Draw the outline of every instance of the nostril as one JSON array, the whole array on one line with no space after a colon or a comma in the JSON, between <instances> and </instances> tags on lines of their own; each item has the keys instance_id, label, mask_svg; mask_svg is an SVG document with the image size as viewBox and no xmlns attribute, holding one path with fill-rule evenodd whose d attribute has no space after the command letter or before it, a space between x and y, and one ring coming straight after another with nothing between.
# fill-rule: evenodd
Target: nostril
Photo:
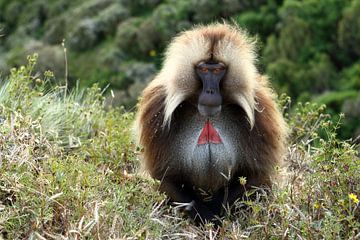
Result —
<instances>
[{"instance_id":1,"label":"nostril","mask_svg":"<svg viewBox=\"0 0 360 240\"><path fill-rule=\"evenodd\" d=\"M209 89L205 91L207 92L205 93L210 94L214 94L216 92L212 89Z\"/></svg>"}]
</instances>

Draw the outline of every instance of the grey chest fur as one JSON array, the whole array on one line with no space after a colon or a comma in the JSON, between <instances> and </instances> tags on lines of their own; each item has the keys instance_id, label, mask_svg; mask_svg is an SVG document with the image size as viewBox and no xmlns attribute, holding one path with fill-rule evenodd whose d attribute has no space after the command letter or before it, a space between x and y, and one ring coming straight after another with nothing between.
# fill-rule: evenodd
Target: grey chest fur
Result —
<instances>
[{"instance_id":1,"label":"grey chest fur","mask_svg":"<svg viewBox=\"0 0 360 240\"><path fill-rule=\"evenodd\" d=\"M226 119L222 114L209 120L219 134L222 142L217 144L212 143L198 145L198 140L205 123L207 119L194 112L195 114L180 116L184 119L178 119L178 126L175 139L171 144L171 149L177 149L171 155L173 156L172 167L177 171L187 177L190 182L196 187L206 190L216 191L227 184L228 180L232 178L242 161L243 151L241 147L241 133L234 122Z\"/></svg>"}]
</instances>

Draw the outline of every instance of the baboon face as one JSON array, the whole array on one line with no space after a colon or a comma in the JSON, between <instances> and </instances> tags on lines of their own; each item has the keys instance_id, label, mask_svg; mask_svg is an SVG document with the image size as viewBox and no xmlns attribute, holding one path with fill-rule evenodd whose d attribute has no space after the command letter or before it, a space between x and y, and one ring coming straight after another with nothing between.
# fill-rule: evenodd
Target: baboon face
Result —
<instances>
[{"instance_id":1,"label":"baboon face","mask_svg":"<svg viewBox=\"0 0 360 240\"><path fill-rule=\"evenodd\" d=\"M256 80L254 80L258 74L255 65L256 56L254 52L254 46L251 40L246 37L246 34L241 34L233 28L219 24L211 27L205 27L195 30L190 30L176 37L167 50L165 57L165 61L159 79L166 88L166 93L164 125L169 125L173 113L178 106L183 102L190 99L196 104L199 112L202 116L211 117L221 114L221 110L225 104L234 104L243 108L246 114L251 127L254 125L254 117Z\"/></svg>"},{"instance_id":2,"label":"baboon face","mask_svg":"<svg viewBox=\"0 0 360 240\"><path fill-rule=\"evenodd\" d=\"M201 82L202 84L202 90L198 98L198 109L200 114L207 117L210 117L215 115L221 111L222 97L220 89L220 83L224 77L226 73L226 68L225 64L221 63L211 62L200 62L196 67L196 74Z\"/></svg>"}]
</instances>

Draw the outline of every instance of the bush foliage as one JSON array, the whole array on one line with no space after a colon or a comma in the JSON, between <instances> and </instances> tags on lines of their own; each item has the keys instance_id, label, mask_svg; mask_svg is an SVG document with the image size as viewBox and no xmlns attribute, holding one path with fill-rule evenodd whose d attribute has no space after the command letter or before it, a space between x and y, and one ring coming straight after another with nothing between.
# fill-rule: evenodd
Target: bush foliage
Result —
<instances>
[{"instance_id":1,"label":"bush foliage","mask_svg":"<svg viewBox=\"0 0 360 240\"><path fill-rule=\"evenodd\" d=\"M52 73L46 72L43 79L34 73L36 56L31 56L26 66L11 70L10 76L2 80L0 91L0 239L58 239L62 238L81 239L147 239L180 238L213 239L219 238L234 239L244 238L257 239L357 239L360 235L360 161L356 147L352 142L339 140L336 131L341 127L342 115L333 117L325 113L325 106L313 103L297 104L291 108L290 97L280 96L279 103L283 106L284 114L292 130L286 160L287 167L282 170L283 182L274 185L272 193L261 197L239 200L223 219L223 227L217 230L210 225L195 228L176 208L166 205L166 197L157 192L158 183L140 173L138 155L140 149L132 141L131 125L134 115L121 108L104 110L104 98L100 89L97 85L82 91L76 88L69 92L62 85L50 85Z\"/></svg>"}]
</instances>

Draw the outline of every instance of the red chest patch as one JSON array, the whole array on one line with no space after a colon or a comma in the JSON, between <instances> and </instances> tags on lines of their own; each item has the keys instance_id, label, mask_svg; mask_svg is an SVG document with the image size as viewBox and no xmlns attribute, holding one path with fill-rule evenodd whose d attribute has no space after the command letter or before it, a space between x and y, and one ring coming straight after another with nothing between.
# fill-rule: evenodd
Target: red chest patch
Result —
<instances>
[{"instance_id":1,"label":"red chest patch","mask_svg":"<svg viewBox=\"0 0 360 240\"><path fill-rule=\"evenodd\" d=\"M218 144L222 143L219 133L217 131L210 122L211 121L207 120L203 128L198 140L198 145L206 144L211 143Z\"/></svg>"}]
</instances>

